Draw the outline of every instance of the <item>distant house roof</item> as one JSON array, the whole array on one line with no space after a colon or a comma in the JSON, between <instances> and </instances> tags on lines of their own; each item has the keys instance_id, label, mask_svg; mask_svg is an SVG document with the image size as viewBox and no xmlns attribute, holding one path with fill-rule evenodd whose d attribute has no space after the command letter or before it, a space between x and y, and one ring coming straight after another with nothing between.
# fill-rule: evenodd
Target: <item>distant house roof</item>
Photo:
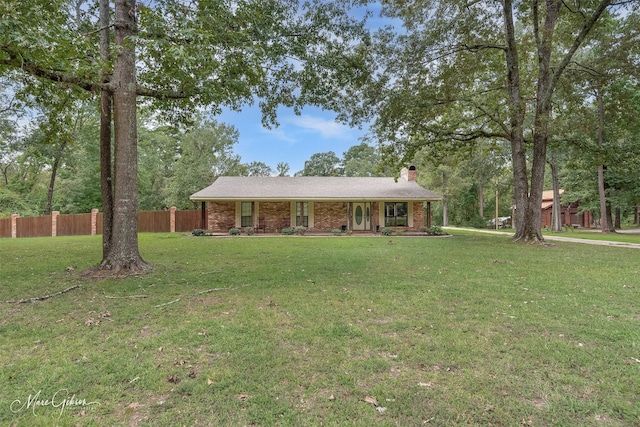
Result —
<instances>
[{"instance_id":1,"label":"distant house roof","mask_svg":"<svg viewBox=\"0 0 640 427\"><path fill-rule=\"evenodd\" d=\"M228 201L247 200L318 201L379 200L398 201L402 200L429 201L442 200L441 196L419 186L416 181L408 180L403 177L397 179L386 177L267 177L234 177L224 176L218 178L213 184L190 196L192 201Z\"/></svg>"},{"instance_id":2,"label":"distant house roof","mask_svg":"<svg viewBox=\"0 0 640 427\"><path fill-rule=\"evenodd\" d=\"M541 209L544 210L550 208L553 204L553 190L544 190L542 194L542 202ZM562 195L565 191L562 189L560 189L558 194Z\"/></svg>"}]
</instances>

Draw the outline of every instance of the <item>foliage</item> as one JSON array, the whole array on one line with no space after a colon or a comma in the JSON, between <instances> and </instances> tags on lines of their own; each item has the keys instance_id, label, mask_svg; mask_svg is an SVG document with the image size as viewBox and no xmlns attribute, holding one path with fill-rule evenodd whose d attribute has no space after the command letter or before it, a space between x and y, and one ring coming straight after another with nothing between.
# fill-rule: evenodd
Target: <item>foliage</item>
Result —
<instances>
[{"instance_id":1,"label":"foliage","mask_svg":"<svg viewBox=\"0 0 640 427\"><path fill-rule=\"evenodd\" d=\"M305 234L307 230L307 227L303 226L296 226L294 229L295 234L301 236Z\"/></svg>"},{"instance_id":2,"label":"foliage","mask_svg":"<svg viewBox=\"0 0 640 427\"><path fill-rule=\"evenodd\" d=\"M340 167L340 160L333 151L322 153L316 153L311 156L309 160L305 161L304 169L297 174L303 176L342 176L342 171Z\"/></svg>"},{"instance_id":3,"label":"foliage","mask_svg":"<svg viewBox=\"0 0 640 427\"><path fill-rule=\"evenodd\" d=\"M296 231L296 229L291 227L287 227L283 228L282 231L281 231L283 235L294 235Z\"/></svg>"},{"instance_id":4,"label":"foliage","mask_svg":"<svg viewBox=\"0 0 640 427\"><path fill-rule=\"evenodd\" d=\"M12 81L23 82L18 97L26 103L29 98L46 99L48 94L69 93L71 98L100 96L101 187L105 226L102 260L98 269L116 274L123 270L134 272L148 271L150 267L139 255L136 216L138 201L137 115L139 104L147 107L161 119L188 124L195 111L206 107L218 114L223 105L238 110L241 105L259 100L265 125L275 125L278 106L285 105L299 111L303 105L312 104L334 109L344 100L367 74L366 64L357 45L369 38L363 22L352 18L343 5L332 2L251 1L232 4L202 1L187 5L174 0L136 5L136 0L115 0L113 12L108 1L100 1L97 8L83 8L80 0L73 9L67 1L36 1L29 4L12 0L0 7L13 18L0 20L0 77L8 76ZM111 123L113 127L114 147L113 164L110 160ZM112 36L115 49L110 47Z\"/></svg>"},{"instance_id":5,"label":"foliage","mask_svg":"<svg viewBox=\"0 0 640 427\"><path fill-rule=\"evenodd\" d=\"M203 121L196 127L184 135L181 139L177 155L178 157L173 166L172 175L168 180L168 192L165 203L170 206L175 206L181 209L189 209L193 204L188 197L211 183L218 177L224 175L234 175L240 164L240 157L232 152L232 146L238 142L239 133L234 127L212 121Z\"/></svg>"},{"instance_id":6,"label":"foliage","mask_svg":"<svg viewBox=\"0 0 640 427\"><path fill-rule=\"evenodd\" d=\"M100 236L0 240L0 306L0 380L2 384L0 425L129 425L136 419L152 425L239 425L344 425L347 419L358 425L442 425L639 425L637 406L638 335L637 322L637 250L558 242L553 248L526 246L515 250L507 235L457 234L445 239L376 238L372 237L295 239L276 237L265 239L191 238L163 233L142 233L139 245L151 263L166 266L144 276L88 282L76 274L93 263L100 252ZM98 406L68 405L65 410L44 405L14 413L9 410L12 400L24 400L41 390L40 399L50 399L59 388ZM75 285L79 288L37 303L14 304L3 301L48 295ZM384 413L363 399L374 397Z\"/></svg>"},{"instance_id":7,"label":"foliage","mask_svg":"<svg viewBox=\"0 0 640 427\"><path fill-rule=\"evenodd\" d=\"M334 236L339 236L343 234L342 230L340 229L332 229L331 232Z\"/></svg>"},{"instance_id":8,"label":"foliage","mask_svg":"<svg viewBox=\"0 0 640 427\"><path fill-rule=\"evenodd\" d=\"M206 235L206 230L200 229L195 229L192 231L192 235L195 236L202 236Z\"/></svg>"},{"instance_id":9,"label":"foliage","mask_svg":"<svg viewBox=\"0 0 640 427\"><path fill-rule=\"evenodd\" d=\"M255 233L254 227L248 226L243 228L246 234L251 236L252 235Z\"/></svg>"},{"instance_id":10,"label":"foliage","mask_svg":"<svg viewBox=\"0 0 640 427\"><path fill-rule=\"evenodd\" d=\"M381 30L372 48L379 67L361 96L353 99L355 120L374 120L372 130L382 146L383 155L395 163L408 163L422 147L431 146L433 152L449 154L463 150L475 140L507 141L511 148L510 152L517 220L516 239L526 241L540 241L540 211L547 147L555 92L577 51L591 48L591 31L601 18L611 16L619 7L630 13L634 6L614 4L609 0L581 2L573 8L560 1L477 1L455 1L386 2L383 8L384 15L401 22L406 31L397 31L392 27Z\"/></svg>"},{"instance_id":11,"label":"foliage","mask_svg":"<svg viewBox=\"0 0 640 427\"><path fill-rule=\"evenodd\" d=\"M238 228L234 227L229 229L229 234L233 236L236 236L241 234L241 230Z\"/></svg>"},{"instance_id":12,"label":"foliage","mask_svg":"<svg viewBox=\"0 0 640 427\"><path fill-rule=\"evenodd\" d=\"M382 235L389 236L393 234L393 229L392 229L389 227L384 227L380 229L380 232Z\"/></svg>"},{"instance_id":13,"label":"foliage","mask_svg":"<svg viewBox=\"0 0 640 427\"><path fill-rule=\"evenodd\" d=\"M381 164L381 157L375 148L365 143L359 145L353 146L343 154L342 164L342 168L344 176L353 177L384 176L394 176L397 172L385 174Z\"/></svg>"}]
</instances>

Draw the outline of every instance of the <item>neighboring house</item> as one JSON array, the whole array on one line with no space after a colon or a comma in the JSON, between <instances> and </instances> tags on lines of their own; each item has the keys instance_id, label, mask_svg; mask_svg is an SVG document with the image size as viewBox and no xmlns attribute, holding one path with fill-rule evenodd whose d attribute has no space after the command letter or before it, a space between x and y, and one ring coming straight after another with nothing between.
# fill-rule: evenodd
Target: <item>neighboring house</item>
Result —
<instances>
[{"instance_id":1,"label":"neighboring house","mask_svg":"<svg viewBox=\"0 0 640 427\"><path fill-rule=\"evenodd\" d=\"M591 211L580 212L579 205L579 201L575 201L567 205L561 204L561 222L563 226L572 227L590 228L592 219ZM542 209L541 227L552 227L553 190L552 190L543 191L541 210ZM561 196L564 192L563 189L558 190Z\"/></svg>"},{"instance_id":2,"label":"neighboring house","mask_svg":"<svg viewBox=\"0 0 640 427\"><path fill-rule=\"evenodd\" d=\"M201 202L204 210L206 204L208 214L202 228L215 232L227 232L232 228L254 227L256 232L278 232L287 227L306 226L310 231L329 232L336 229L375 232L384 227L390 227L396 230L418 231L423 226L431 227L431 202L442 200L440 196L417 185L417 169L412 166L402 170L400 178L360 177L219 177L212 185L192 195L191 200Z\"/></svg>"}]
</instances>

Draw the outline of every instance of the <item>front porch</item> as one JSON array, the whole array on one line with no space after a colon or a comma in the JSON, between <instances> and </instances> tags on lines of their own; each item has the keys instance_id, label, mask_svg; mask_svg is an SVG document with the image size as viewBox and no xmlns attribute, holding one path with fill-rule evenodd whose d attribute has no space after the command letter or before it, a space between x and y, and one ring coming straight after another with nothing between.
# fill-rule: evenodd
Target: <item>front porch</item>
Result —
<instances>
[{"instance_id":1,"label":"front porch","mask_svg":"<svg viewBox=\"0 0 640 427\"><path fill-rule=\"evenodd\" d=\"M253 227L255 233L280 233L284 228L306 227L309 233L332 233L335 229L355 233L374 233L385 227L405 231L419 231L422 226L431 227L430 202L402 202L364 201L327 201L305 202L271 201L240 201L236 202L220 201L208 201L206 205L208 214L202 228L215 233L226 233L233 228L243 229L247 227Z\"/></svg>"}]
</instances>

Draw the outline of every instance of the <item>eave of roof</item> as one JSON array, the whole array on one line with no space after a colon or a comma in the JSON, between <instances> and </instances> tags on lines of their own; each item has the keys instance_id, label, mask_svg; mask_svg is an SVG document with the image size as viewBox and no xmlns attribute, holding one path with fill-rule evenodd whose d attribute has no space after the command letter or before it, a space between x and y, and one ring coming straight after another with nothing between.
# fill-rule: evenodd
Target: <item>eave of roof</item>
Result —
<instances>
[{"instance_id":1,"label":"eave of roof","mask_svg":"<svg viewBox=\"0 0 640 427\"><path fill-rule=\"evenodd\" d=\"M356 177L220 177L213 184L198 192L191 195L190 199L196 201L235 201L242 200L265 201L342 201L359 200L363 201L386 200L400 200L433 201L442 200L441 196L421 187L414 181L408 181L402 178Z\"/></svg>"}]
</instances>

